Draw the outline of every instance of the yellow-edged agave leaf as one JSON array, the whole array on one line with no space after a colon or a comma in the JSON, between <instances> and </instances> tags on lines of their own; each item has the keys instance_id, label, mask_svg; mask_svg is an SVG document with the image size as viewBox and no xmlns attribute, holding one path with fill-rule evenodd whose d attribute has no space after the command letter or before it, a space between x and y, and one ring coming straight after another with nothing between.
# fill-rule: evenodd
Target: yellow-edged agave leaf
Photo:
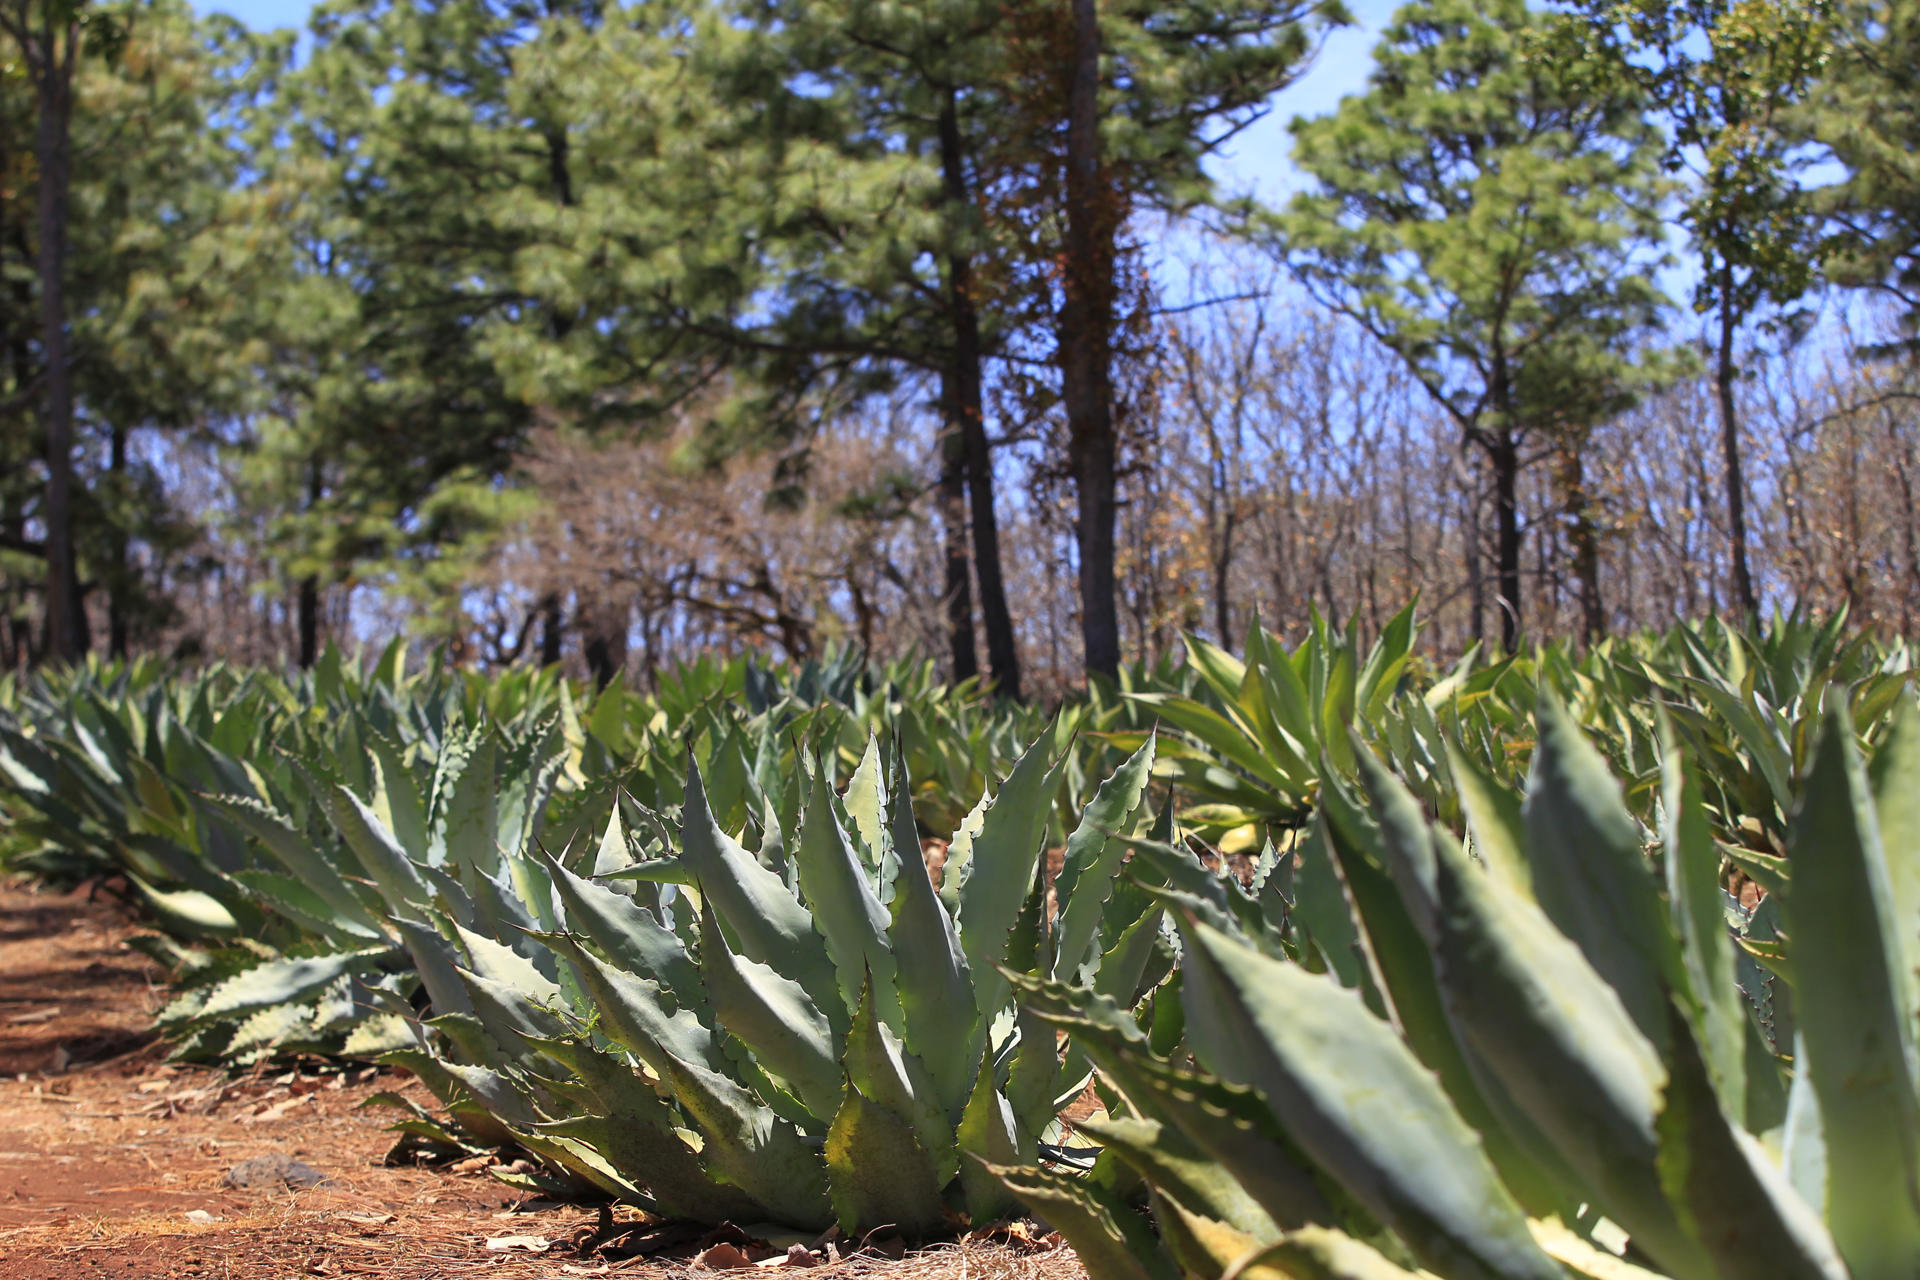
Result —
<instances>
[{"instance_id":1,"label":"yellow-edged agave leaf","mask_svg":"<svg viewBox=\"0 0 1920 1280\"><path fill-rule=\"evenodd\" d=\"M1920 1101L1916 1100L1913 974L1907 973L1892 885L1868 786L1841 697L1824 722L1794 820L1790 842L1791 879L1784 900L1793 958L1795 1004L1802 1031L1795 1060L1816 1098L1825 1158L1825 1217L1855 1280L1920 1274Z\"/></svg>"},{"instance_id":2,"label":"yellow-edged agave leaf","mask_svg":"<svg viewBox=\"0 0 1920 1280\"><path fill-rule=\"evenodd\" d=\"M1386 1024L1367 1011L1359 996L1331 980L1270 957L1187 913L1180 921L1184 943L1182 1004L1197 1058L1215 1074L1260 1091L1300 1148L1428 1263L1456 1276L1546 1280L1560 1273L1528 1235L1524 1215L1440 1085Z\"/></svg>"},{"instance_id":3,"label":"yellow-edged agave leaf","mask_svg":"<svg viewBox=\"0 0 1920 1280\"><path fill-rule=\"evenodd\" d=\"M1592 1199L1662 1266L1682 1276L1706 1273L1709 1265L1698 1243L1682 1227L1659 1184L1655 1123L1668 1076L1653 1046L1639 1032L1616 994L1536 904L1469 862L1451 836L1433 833L1440 909L1436 972L1464 1046L1484 1065L1506 1097L1552 1144L1552 1149L1583 1179Z\"/></svg>"},{"instance_id":4,"label":"yellow-edged agave leaf","mask_svg":"<svg viewBox=\"0 0 1920 1280\"><path fill-rule=\"evenodd\" d=\"M1198 1212L1258 1239L1271 1239L1281 1230L1257 1198L1226 1167L1212 1159L1179 1128L1156 1119L1141 1117L1112 1117L1102 1120L1089 1117L1078 1122L1077 1128L1138 1173L1158 1193L1168 1195Z\"/></svg>"},{"instance_id":5,"label":"yellow-edged agave leaf","mask_svg":"<svg viewBox=\"0 0 1920 1280\"><path fill-rule=\"evenodd\" d=\"M896 961L896 982L908 1044L925 1063L939 1099L950 1117L958 1114L967 1102L984 1051L985 1029L974 1002L974 986L953 919L936 894L924 861L909 858L901 863L890 908L889 942Z\"/></svg>"},{"instance_id":6,"label":"yellow-edged agave leaf","mask_svg":"<svg viewBox=\"0 0 1920 1280\"><path fill-rule=\"evenodd\" d=\"M1180 1280L1180 1269L1167 1254L1147 1220L1112 1192L1086 1181L1034 1168L987 1164L985 1168L1064 1236L1091 1276L1101 1280Z\"/></svg>"},{"instance_id":7,"label":"yellow-edged agave leaf","mask_svg":"<svg viewBox=\"0 0 1920 1280\"><path fill-rule=\"evenodd\" d=\"M826 1139L825 1155L833 1210L843 1230L855 1236L885 1225L914 1238L931 1235L945 1226L945 1207L933 1158L921 1147L910 1121L870 1099L850 1081Z\"/></svg>"},{"instance_id":8,"label":"yellow-edged agave leaf","mask_svg":"<svg viewBox=\"0 0 1920 1280\"><path fill-rule=\"evenodd\" d=\"M1333 1228L1315 1226L1298 1229L1277 1238L1262 1239L1188 1209L1173 1197L1155 1190L1154 1213L1167 1235L1169 1248L1189 1276L1218 1276L1225 1280L1434 1280L1432 1273L1404 1268L1372 1247Z\"/></svg>"},{"instance_id":9,"label":"yellow-edged agave leaf","mask_svg":"<svg viewBox=\"0 0 1920 1280\"><path fill-rule=\"evenodd\" d=\"M792 1124L778 1117L728 1074L724 1057L710 1032L689 1012L666 1013L657 984L612 970L582 948L557 938L579 969L600 1016L599 1029L643 1060L697 1125L706 1140L701 1154L715 1177L737 1187L763 1205L770 1219L801 1227L822 1226L830 1219L823 1166Z\"/></svg>"},{"instance_id":10,"label":"yellow-edged agave leaf","mask_svg":"<svg viewBox=\"0 0 1920 1280\"><path fill-rule=\"evenodd\" d=\"M1671 1074L1657 1125L1661 1182L1687 1228L1712 1257L1720 1275L1766 1275L1788 1280L1848 1280L1848 1273L1818 1213L1801 1198L1762 1146L1728 1119L1687 1017L1678 1007L1670 1006Z\"/></svg>"}]
</instances>

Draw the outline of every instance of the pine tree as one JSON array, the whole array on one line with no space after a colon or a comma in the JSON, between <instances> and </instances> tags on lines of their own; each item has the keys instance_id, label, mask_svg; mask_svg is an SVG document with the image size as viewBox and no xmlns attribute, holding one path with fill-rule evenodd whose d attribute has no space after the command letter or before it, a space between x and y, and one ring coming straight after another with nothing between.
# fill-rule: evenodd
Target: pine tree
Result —
<instances>
[{"instance_id":1,"label":"pine tree","mask_svg":"<svg viewBox=\"0 0 1920 1280\"><path fill-rule=\"evenodd\" d=\"M1653 275L1660 233L1659 143L1630 84L1603 95L1541 54L1542 22L1521 0L1433 0L1402 7L1383 34L1367 91L1344 99L1332 115L1293 123L1296 161L1316 182L1269 225L1293 270L1315 296L1353 320L1399 357L1491 469L1496 530L1496 582L1505 648L1517 645L1523 621L1519 481L1529 443L1541 437L1562 456L1565 505L1573 526L1590 631L1598 619L1597 558L1579 463L1582 440L1591 427L1628 405L1649 371L1638 352L1663 302Z\"/></svg>"},{"instance_id":2,"label":"pine tree","mask_svg":"<svg viewBox=\"0 0 1920 1280\"><path fill-rule=\"evenodd\" d=\"M1636 84L1665 127L1667 169L1687 173L1689 188L1680 216L1701 269L1692 295L1695 311L1716 317L1711 340L1712 375L1720 427L1733 596L1744 613L1757 616L1759 603L1750 568L1737 394L1739 336L1764 308L1791 327L1793 307L1814 283L1821 224L1805 179L1807 159L1795 118L1830 50L1829 0L1631 0L1584 0L1565 25L1556 55L1587 58L1599 93L1621 82Z\"/></svg>"}]
</instances>

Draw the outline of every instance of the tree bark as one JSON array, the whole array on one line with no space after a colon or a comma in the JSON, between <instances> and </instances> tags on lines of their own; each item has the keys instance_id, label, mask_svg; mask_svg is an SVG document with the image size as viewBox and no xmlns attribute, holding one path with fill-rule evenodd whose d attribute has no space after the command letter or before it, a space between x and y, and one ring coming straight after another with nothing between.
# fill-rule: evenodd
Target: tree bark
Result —
<instances>
[{"instance_id":1,"label":"tree bark","mask_svg":"<svg viewBox=\"0 0 1920 1280\"><path fill-rule=\"evenodd\" d=\"M577 613L584 632L583 652L598 689L603 689L623 677L627 654L629 620L627 610L603 600L582 601Z\"/></svg>"},{"instance_id":2,"label":"tree bark","mask_svg":"<svg viewBox=\"0 0 1920 1280\"><path fill-rule=\"evenodd\" d=\"M966 446L964 432L952 407L953 395L950 375L942 395L945 417L939 437L940 477L937 493L941 524L944 572L944 602L949 634L951 674L955 683L977 677L979 670L975 641L965 514Z\"/></svg>"},{"instance_id":3,"label":"tree bark","mask_svg":"<svg viewBox=\"0 0 1920 1280\"><path fill-rule=\"evenodd\" d=\"M955 251L949 254L947 268L948 307L953 328L949 367L948 427L959 426L972 536L973 569L978 585L989 667L997 693L1017 702L1022 696L1018 651L1006 596L998 535L991 451L984 426L982 362L984 358L971 255ZM956 93L950 87L942 107L939 124L944 189L948 203L958 210L970 199Z\"/></svg>"},{"instance_id":4,"label":"tree bark","mask_svg":"<svg viewBox=\"0 0 1920 1280\"><path fill-rule=\"evenodd\" d=\"M1117 452L1112 407L1111 346L1115 225L1110 193L1103 190L1098 128L1099 44L1097 0L1072 0L1073 64L1068 106L1064 301L1059 317L1063 401L1067 418L1070 464L1078 495L1076 520L1085 668L1089 676L1117 677L1120 655L1115 562L1115 528L1117 509Z\"/></svg>"},{"instance_id":5,"label":"tree bark","mask_svg":"<svg viewBox=\"0 0 1920 1280\"><path fill-rule=\"evenodd\" d=\"M1597 643L1606 633L1605 608L1600 579L1599 535L1592 516L1592 500L1585 483L1583 441L1574 440L1563 443L1563 483L1570 542L1581 607L1583 640L1589 645Z\"/></svg>"},{"instance_id":6,"label":"tree bark","mask_svg":"<svg viewBox=\"0 0 1920 1280\"><path fill-rule=\"evenodd\" d=\"M551 666L560 662L562 657L562 621L561 602L558 593L551 593L542 600L540 610L541 626L540 649L541 666Z\"/></svg>"},{"instance_id":7,"label":"tree bark","mask_svg":"<svg viewBox=\"0 0 1920 1280\"><path fill-rule=\"evenodd\" d=\"M319 579L317 574L309 572L299 580L296 590L298 663L302 670L311 669L318 658ZM317 460L310 458L308 463L307 498L309 514L316 508L323 494L322 468Z\"/></svg>"},{"instance_id":8,"label":"tree bark","mask_svg":"<svg viewBox=\"0 0 1920 1280\"><path fill-rule=\"evenodd\" d=\"M37 271L39 276L42 355L46 376L44 429L48 478L44 519L46 527L46 659L68 663L78 658L83 627L72 526L72 461L74 412L65 285L71 166L72 63L77 54L78 32L74 23L59 28L43 7L37 55L30 54L38 108L35 143L37 171Z\"/></svg>"},{"instance_id":9,"label":"tree bark","mask_svg":"<svg viewBox=\"0 0 1920 1280\"><path fill-rule=\"evenodd\" d=\"M1519 446L1511 428L1503 422L1495 430L1488 450L1494 474L1496 530L1496 604L1500 607L1502 645L1505 652L1512 655L1517 649L1522 623L1522 541L1519 527L1517 489L1519 466Z\"/></svg>"},{"instance_id":10,"label":"tree bark","mask_svg":"<svg viewBox=\"0 0 1920 1280\"><path fill-rule=\"evenodd\" d=\"M112 513L110 536L111 571L108 595L108 648L110 657L120 659L126 657L133 588L127 532L118 509ZM109 453L109 470L117 490L124 484L126 468L126 432L117 424L110 430ZM115 508L123 507L123 494L115 491Z\"/></svg>"},{"instance_id":11,"label":"tree bark","mask_svg":"<svg viewBox=\"0 0 1920 1280\"><path fill-rule=\"evenodd\" d=\"M1749 569L1743 475L1734 389L1737 373L1734 362L1734 345L1737 334L1731 296L1733 284L1730 265L1723 264L1721 276L1721 301L1715 383L1721 429L1732 576L1735 596L1747 618L1754 619L1760 609Z\"/></svg>"}]
</instances>

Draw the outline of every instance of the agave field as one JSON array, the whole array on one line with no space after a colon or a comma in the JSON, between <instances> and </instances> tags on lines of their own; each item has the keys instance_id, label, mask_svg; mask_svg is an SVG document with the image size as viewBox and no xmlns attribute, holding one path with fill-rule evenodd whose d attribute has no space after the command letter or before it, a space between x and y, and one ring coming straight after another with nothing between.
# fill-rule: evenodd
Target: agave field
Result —
<instances>
[{"instance_id":1,"label":"agave field","mask_svg":"<svg viewBox=\"0 0 1920 1280\"><path fill-rule=\"evenodd\" d=\"M285 1055L328 1055L405 1066L441 1100L432 1113L392 1098L403 1143L448 1154L511 1147L537 1170L501 1174L553 1194L613 1198L664 1217L935 1238L1025 1212L1062 1232L1096 1280L1639 1277L1914 1277L1920 1273L1920 731L1908 648L1798 619L1749 633L1718 625L1436 667L1419 652L1410 608L1369 644L1322 624L1291 646L1255 628L1236 657L1207 641L1053 711L997 703L978 687L941 685L930 665L701 663L649 693L586 690L547 671L480 677L388 653L364 666L330 651L310 674L99 665L0 684L0 853L17 872L124 884L153 925L141 943L174 977L159 1023L179 1057L239 1066Z\"/></svg>"}]
</instances>

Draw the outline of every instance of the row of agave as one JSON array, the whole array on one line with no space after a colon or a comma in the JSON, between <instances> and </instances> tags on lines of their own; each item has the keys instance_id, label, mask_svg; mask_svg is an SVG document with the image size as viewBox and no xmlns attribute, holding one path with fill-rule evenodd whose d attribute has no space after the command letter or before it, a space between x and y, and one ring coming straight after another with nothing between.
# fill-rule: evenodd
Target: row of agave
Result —
<instances>
[{"instance_id":1,"label":"row of agave","mask_svg":"<svg viewBox=\"0 0 1920 1280\"><path fill-rule=\"evenodd\" d=\"M493 728L461 727L457 747L301 761L269 788L195 800L282 863L282 881L313 890L305 918L335 930L323 947L202 975L166 1016L186 1034L293 1047L277 1020L350 1027L354 1052L386 1050L440 1093L457 1128L414 1114L402 1126L429 1139L519 1144L560 1178L678 1216L933 1233L1025 1203L1068 1235L1099 1280L1207 1276L1546 1276L1912 1275L1919 1260L1914 993L1920 950L1920 738L1900 652L1877 654L1829 629L1687 645L1766 718L1745 729L1649 643L1583 663L1463 665L1422 689L1387 643L1363 663L1351 643L1249 649L1246 663L1202 650L1180 690L1132 688L1104 738L1134 750L1098 787L1065 784L1085 763L1064 720L1023 753L998 789L957 821L937 883L925 870L911 769L871 737L843 786L834 726L805 722L724 768L709 731L676 796L603 785L605 808L556 823L551 798L579 761L559 729L524 750ZM1260 856L1245 881L1194 855L1196 831L1244 842L1253 762L1193 708L1248 731L1264 767L1288 748L1312 776L1295 794L1270 783ZM1741 812L1769 736L1789 761L1770 815ZM1091 1082L1105 1113L1075 1125L1072 1147L1057 1112ZM1149 781L1172 774L1198 802L1150 814ZM1721 886L1731 864L1768 891L1751 912ZM1159 717L1190 736L1132 735L1127 715ZM1517 712L1539 684L1564 692Z\"/></svg>"}]
</instances>

